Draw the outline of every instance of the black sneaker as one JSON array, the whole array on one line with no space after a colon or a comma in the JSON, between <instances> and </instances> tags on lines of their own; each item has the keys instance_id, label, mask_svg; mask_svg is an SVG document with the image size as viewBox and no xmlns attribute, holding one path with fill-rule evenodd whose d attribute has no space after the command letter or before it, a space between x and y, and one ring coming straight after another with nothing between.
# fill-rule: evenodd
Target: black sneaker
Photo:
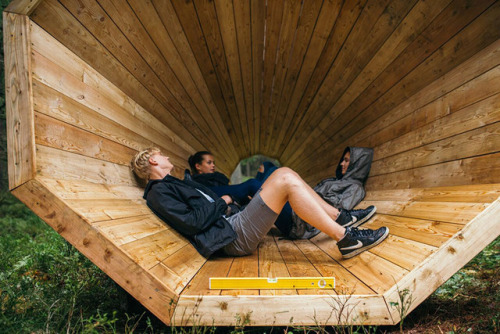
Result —
<instances>
[{"instance_id":1,"label":"black sneaker","mask_svg":"<svg viewBox=\"0 0 500 334\"><path fill-rule=\"evenodd\" d=\"M365 230L360 230L349 226L346 230L344 238L338 241L337 245L344 259L345 258L350 258L361 253L362 252L375 246L382 242L389 234L389 229L386 227L382 227L376 230L367 229Z\"/></svg>"},{"instance_id":2,"label":"black sneaker","mask_svg":"<svg viewBox=\"0 0 500 334\"><path fill-rule=\"evenodd\" d=\"M376 207L372 205L365 209L351 210L349 211L342 209L340 214L336 221L343 227L358 227L366 222L374 215L376 211Z\"/></svg>"},{"instance_id":3,"label":"black sneaker","mask_svg":"<svg viewBox=\"0 0 500 334\"><path fill-rule=\"evenodd\" d=\"M365 209L353 210L349 211L352 217L352 222L349 226L353 227L357 227L363 224L369 220L375 213L376 211L376 207L372 205Z\"/></svg>"}]
</instances>

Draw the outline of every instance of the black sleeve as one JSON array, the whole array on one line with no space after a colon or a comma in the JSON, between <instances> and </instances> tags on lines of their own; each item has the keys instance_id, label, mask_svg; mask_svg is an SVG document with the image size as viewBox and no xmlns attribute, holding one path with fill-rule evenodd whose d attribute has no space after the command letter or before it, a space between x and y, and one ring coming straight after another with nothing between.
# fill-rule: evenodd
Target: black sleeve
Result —
<instances>
[{"instance_id":1,"label":"black sleeve","mask_svg":"<svg viewBox=\"0 0 500 334\"><path fill-rule=\"evenodd\" d=\"M210 203L208 200L198 207L191 207L177 194L168 187L162 185L158 185L149 192L147 202L149 207L161 218L175 229L181 233L189 236L197 234L206 229L219 219L225 212L227 208L226 202L220 198L214 198L216 202Z\"/></svg>"}]
</instances>

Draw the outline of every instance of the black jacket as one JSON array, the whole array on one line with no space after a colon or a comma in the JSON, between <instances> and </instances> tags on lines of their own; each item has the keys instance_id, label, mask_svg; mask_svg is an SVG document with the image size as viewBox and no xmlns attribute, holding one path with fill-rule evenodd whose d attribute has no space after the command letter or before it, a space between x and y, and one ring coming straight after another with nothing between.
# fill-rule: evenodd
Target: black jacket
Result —
<instances>
[{"instance_id":1,"label":"black jacket","mask_svg":"<svg viewBox=\"0 0 500 334\"><path fill-rule=\"evenodd\" d=\"M223 215L226 211L227 205L224 200L219 197L207 187L192 181L180 180L168 174L163 180L152 180L148 182L144 194L147 204L156 215L189 240L201 255L208 257L216 251L227 245L236 239L237 235ZM212 197L216 201L212 203L201 193L197 189Z\"/></svg>"},{"instance_id":2,"label":"black jacket","mask_svg":"<svg viewBox=\"0 0 500 334\"><path fill-rule=\"evenodd\" d=\"M215 172L213 173L205 173L192 175L192 179L198 183L199 183L208 187L222 186L226 186L229 185L229 179L223 174L219 172Z\"/></svg>"}]
</instances>

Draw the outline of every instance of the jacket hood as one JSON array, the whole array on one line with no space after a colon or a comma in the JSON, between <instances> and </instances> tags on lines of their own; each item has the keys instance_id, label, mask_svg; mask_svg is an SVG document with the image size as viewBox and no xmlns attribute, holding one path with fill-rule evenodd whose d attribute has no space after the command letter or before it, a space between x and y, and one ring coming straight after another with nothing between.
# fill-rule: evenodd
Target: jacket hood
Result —
<instances>
[{"instance_id":1,"label":"jacket hood","mask_svg":"<svg viewBox=\"0 0 500 334\"><path fill-rule=\"evenodd\" d=\"M371 165L373 158L373 149L369 148L359 147L346 147L340 159L336 169L336 178L344 180L351 179L364 183L368 176L370 171ZM341 163L345 154L348 151L350 151L350 162L345 175L342 175L342 170Z\"/></svg>"}]
</instances>

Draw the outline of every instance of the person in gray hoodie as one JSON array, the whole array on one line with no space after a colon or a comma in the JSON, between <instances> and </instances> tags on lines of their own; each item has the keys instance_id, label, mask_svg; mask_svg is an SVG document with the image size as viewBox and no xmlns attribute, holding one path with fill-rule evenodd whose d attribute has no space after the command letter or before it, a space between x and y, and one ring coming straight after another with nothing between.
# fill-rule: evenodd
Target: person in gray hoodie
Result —
<instances>
[{"instance_id":1,"label":"person in gray hoodie","mask_svg":"<svg viewBox=\"0 0 500 334\"><path fill-rule=\"evenodd\" d=\"M319 194L326 202L338 209L352 210L358 204L362 201L365 195L364 184L369 174L373 157L373 149L360 147L346 147L338 164L336 170L335 177L325 179L318 183L314 188L315 192ZM310 238L319 233L319 231L304 221L294 213L292 213L292 227L288 237L293 239ZM362 221L354 222L352 226L356 227L366 222L376 211L377 208L373 207L369 216Z\"/></svg>"}]
</instances>

